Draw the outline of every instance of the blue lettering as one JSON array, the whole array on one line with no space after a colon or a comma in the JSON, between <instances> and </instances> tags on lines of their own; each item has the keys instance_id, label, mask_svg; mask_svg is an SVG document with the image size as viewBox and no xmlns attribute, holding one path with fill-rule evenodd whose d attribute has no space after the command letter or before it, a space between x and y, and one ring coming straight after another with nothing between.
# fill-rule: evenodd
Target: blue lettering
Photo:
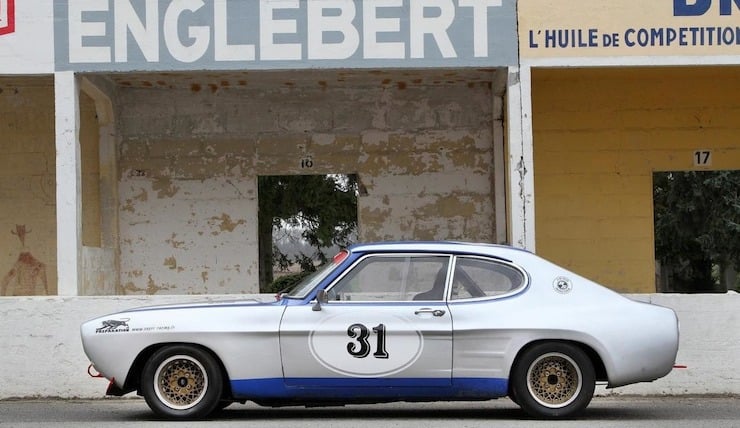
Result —
<instances>
[{"instance_id":1,"label":"blue lettering","mask_svg":"<svg viewBox=\"0 0 740 428\"><path fill-rule=\"evenodd\" d=\"M546 30L545 33L545 47L548 48L552 47L556 47L556 41L557 39L555 31L551 30Z\"/></svg>"},{"instance_id":2,"label":"blue lettering","mask_svg":"<svg viewBox=\"0 0 740 428\"><path fill-rule=\"evenodd\" d=\"M635 29L627 29L625 33L625 37L624 37L626 45L629 47L633 47L635 46L635 42L633 41L631 37L636 31Z\"/></svg>"},{"instance_id":3,"label":"blue lettering","mask_svg":"<svg viewBox=\"0 0 740 428\"><path fill-rule=\"evenodd\" d=\"M736 5L739 10L740 8L740 0L720 0L720 15L731 15L732 13L732 6L733 2Z\"/></svg>"},{"instance_id":4,"label":"blue lettering","mask_svg":"<svg viewBox=\"0 0 740 428\"><path fill-rule=\"evenodd\" d=\"M713 0L673 0L674 6L674 16L700 16L705 14L711 6ZM740 9L740 0L719 0L720 15L726 16L732 14L733 3L737 9Z\"/></svg>"},{"instance_id":5,"label":"blue lettering","mask_svg":"<svg viewBox=\"0 0 740 428\"><path fill-rule=\"evenodd\" d=\"M535 42L534 36L534 32L535 31L531 30L529 32L529 44L530 48L539 48L538 43Z\"/></svg>"},{"instance_id":6,"label":"blue lettering","mask_svg":"<svg viewBox=\"0 0 740 428\"><path fill-rule=\"evenodd\" d=\"M674 0L674 16L699 16L705 14L709 9L711 5L712 0L695 0L695 2L691 4L688 3L692 0Z\"/></svg>"},{"instance_id":7,"label":"blue lettering","mask_svg":"<svg viewBox=\"0 0 740 428\"><path fill-rule=\"evenodd\" d=\"M677 32L674 28L667 28L666 31L666 46L671 46L673 43L677 38L678 37Z\"/></svg>"},{"instance_id":8,"label":"blue lettering","mask_svg":"<svg viewBox=\"0 0 740 428\"><path fill-rule=\"evenodd\" d=\"M596 29L589 29L589 39L588 46L591 47L598 47L598 30Z\"/></svg>"}]
</instances>

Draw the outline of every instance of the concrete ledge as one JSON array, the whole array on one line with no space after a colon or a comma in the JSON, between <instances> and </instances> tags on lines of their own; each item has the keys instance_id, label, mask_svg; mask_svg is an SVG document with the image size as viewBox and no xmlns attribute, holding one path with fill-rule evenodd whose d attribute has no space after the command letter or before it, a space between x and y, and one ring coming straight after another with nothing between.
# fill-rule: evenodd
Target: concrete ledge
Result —
<instances>
[{"instance_id":1,"label":"concrete ledge","mask_svg":"<svg viewBox=\"0 0 740 428\"><path fill-rule=\"evenodd\" d=\"M0 355L0 399L36 397L77 398L101 398L108 383L104 379L91 379L85 372L89 363L82 350L79 334L79 324L89 319L135 306L202 301L231 300L244 297L270 301L273 295L238 296L234 295L206 296L158 296L46 297L0 298L0 342L5 346ZM691 295L665 294L631 295L635 300L647 301L674 309L678 314L681 324L681 340L677 363L687 365L687 369L675 370L666 377L655 382L633 385L612 390L597 389L597 394L661 395L740 394L740 376L734 366L740 357L740 294L733 292L719 295Z\"/></svg>"}]
</instances>

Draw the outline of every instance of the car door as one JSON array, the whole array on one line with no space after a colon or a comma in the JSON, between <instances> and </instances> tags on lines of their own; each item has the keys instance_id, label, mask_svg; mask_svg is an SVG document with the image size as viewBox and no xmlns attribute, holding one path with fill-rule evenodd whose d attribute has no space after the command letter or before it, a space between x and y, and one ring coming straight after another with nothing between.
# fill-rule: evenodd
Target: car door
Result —
<instances>
[{"instance_id":1,"label":"car door","mask_svg":"<svg viewBox=\"0 0 740 428\"><path fill-rule=\"evenodd\" d=\"M519 348L518 343L527 341L528 330L524 324L511 322L523 308L514 296L523 291L528 283L528 277L524 271L510 262L504 260L470 256L457 256L454 261L450 283L450 291L448 307L454 317L455 323L453 376L456 387L474 390L483 397L493 397L506 395L511 362Z\"/></svg>"},{"instance_id":2,"label":"car door","mask_svg":"<svg viewBox=\"0 0 740 428\"><path fill-rule=\"evenodd\" d=\"M311 388L331 388L326 394L346 394L347 390L339 387L357 388L354 393L375 396L381 390L391 394L398 393L385 387L437 387L450 385L452 364L452 321L446 304L447 280L451 257L446 255L412 254L367 255L356 261L346 272L327 288L328 302L316 305L287 306L280 328L281 355L286 385L290 387Z\"/></svg>"}]
</instances>

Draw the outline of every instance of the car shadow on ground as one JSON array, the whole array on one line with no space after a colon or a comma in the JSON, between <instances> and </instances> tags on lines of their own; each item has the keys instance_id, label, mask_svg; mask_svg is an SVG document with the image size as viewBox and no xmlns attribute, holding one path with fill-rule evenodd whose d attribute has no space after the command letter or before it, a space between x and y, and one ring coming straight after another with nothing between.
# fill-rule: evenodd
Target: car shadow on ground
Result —
<instances>
[{"instance_id":1,"label":"car shadow on ground","mask_svg":"<svg viewBox=\"0 0 740 428\"><path fill-rule=\"evenodd\" d=\"M416 407L411 403L401 408L379 408L373 405L344 407L340 406L318 407L285 407L277 408L246 406L235 404L210 416L207 420L229 421L247 420L253 422L257 421L296 420L328 421L335 420L352 420L356 419L369 420L424 420L428 419L437 421L482 420L537 420L528 415L513 403L503 406L490 407L485 404L463 408L442 408L423 405ZM637 409L629 408L598 407L588 408L572 420L616 420L623 421L656 419L655 410L641 408ZM676 414L675 419L686 419ZM660 418L665 418L666 414L661 414Z\"/></svg>"}]
</instances>

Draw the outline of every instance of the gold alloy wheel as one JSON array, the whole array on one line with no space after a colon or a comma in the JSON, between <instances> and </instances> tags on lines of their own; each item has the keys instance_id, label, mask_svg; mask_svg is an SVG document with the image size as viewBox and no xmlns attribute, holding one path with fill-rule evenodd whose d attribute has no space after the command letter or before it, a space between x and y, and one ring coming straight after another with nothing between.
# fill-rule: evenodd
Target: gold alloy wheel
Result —
<instances>
[{"instance_id":1,"label":"gold alloy wheel","mask_svg":"<svg viewBox=\"0 0 740 428\"><path fill-rule=\"evenodd\" d=\"M542 355L532 362L527 373L527 386L533 399L543 406L550 408L561 408L570 404L578 397L581 390L583 381L580 369L573 359L564 354L552 352Z\"/></svg>"},{"instance_id":2,"label":"gold alloy wheel","mask_svg":"<svg viewBox=\"0 0 740 428\"><path fill-rule=\"evenodd\" d=\"M186 355L176 355L167 359L158 366L154 378L154 389L158 399L167 406L176 410L187 410L198 404L203 398L208 388L208 376L204 367L198 360Z\"/></svg>"}]
</instances>

